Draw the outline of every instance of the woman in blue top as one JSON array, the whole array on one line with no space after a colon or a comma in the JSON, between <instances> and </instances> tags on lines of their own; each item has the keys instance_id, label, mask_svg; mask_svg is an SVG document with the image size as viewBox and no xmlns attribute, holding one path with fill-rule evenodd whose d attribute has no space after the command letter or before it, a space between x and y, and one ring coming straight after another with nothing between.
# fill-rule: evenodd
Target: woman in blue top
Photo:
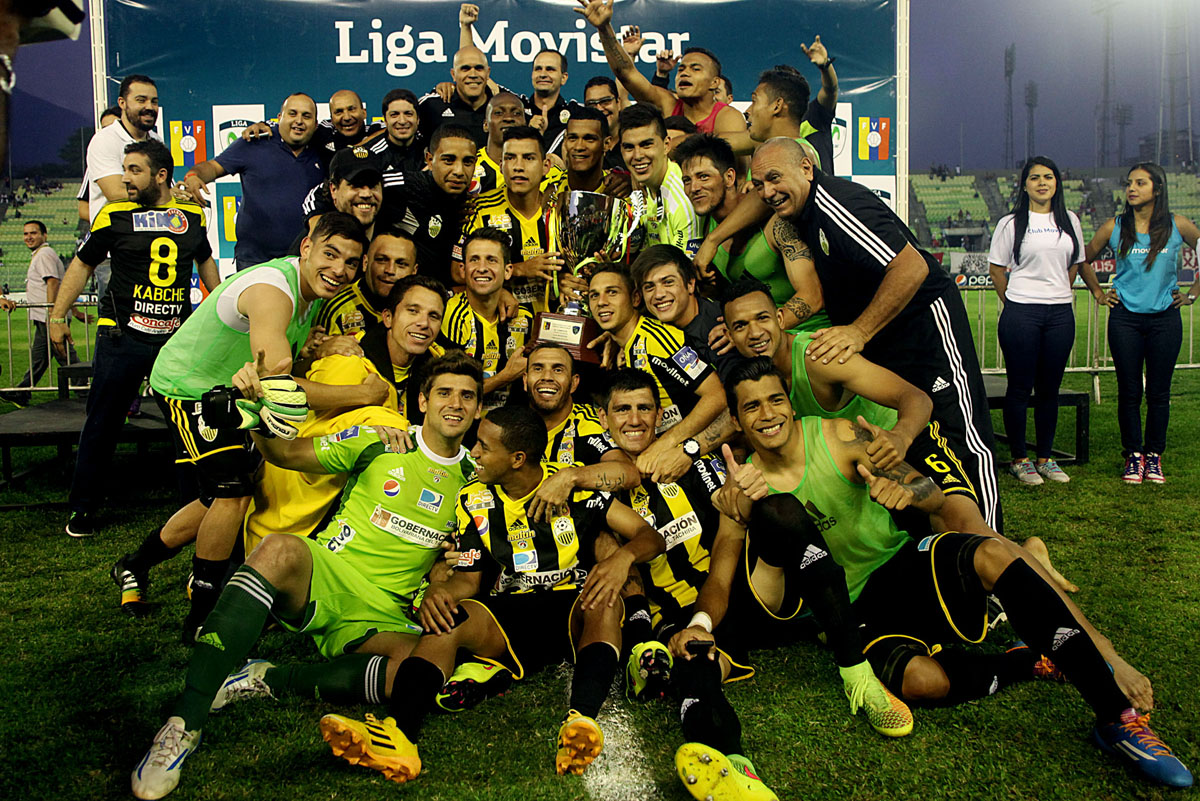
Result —
<instances>
[{"instance_id":1,"label":"woman in blue top","mask_svg":"<svg viewBox=\"0 0 1200 801\"><path fill-rule=\"evenodd\" d=\"M1128 483L1165 483L1160 459L1166 444L1172 374L1182 344L1181 306L1192 304L1200 292L1200 280L1186 292L1179 291L1177 269L1180 247L1185 242L1195 250L1200 232L1191 220L1170 213L1166 175L1159 165L1142 161L1131 168L1126 179L1126 206L1119 216L1106 222L1096 233L1086 251L1089 264L1080 273L1099 301L1109 306L1108 336L1118 383L1118 417L1125 460L1123 480ZM1116 257L1116 271L1110 290L1102 295L1090 264L1107 245ZM1144 439L1141 422L1142 378L1144 367L1147 408Z\"/></svg>"}]
</instances>

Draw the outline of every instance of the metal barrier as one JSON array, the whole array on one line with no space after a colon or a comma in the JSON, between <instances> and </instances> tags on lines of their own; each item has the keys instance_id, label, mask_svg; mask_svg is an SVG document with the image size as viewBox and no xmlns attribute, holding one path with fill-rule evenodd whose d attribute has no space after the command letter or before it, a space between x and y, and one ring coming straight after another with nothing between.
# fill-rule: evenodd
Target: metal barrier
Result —
<instances>
[{"instance_id":1,"label":"metal barrier","mask_svg":"<svg viewBox=\"0 0 1200 801\"><path fill-rule=\"evenodd\" d=\"M51 382L49 386L33 386L31 369L24 372L31 380L29 385L14 384L24 375L16 371L14 359L15 355L13 339L13 312L4 313L7 341L7 378L3 381L6 390L15 390L21 392L57 392L56 382ZM84 337L75 342L76 353L80 361L90 361L98 316L97 311L98 302L94 299L86 300L80 299L73 308L83 310L85 314ZM27 312L25 316L26 340L28 348L25 353L28 367L32 367L32 350L35 345L35 324ZM46 341L47 375L59 365L52 346L47 336ZM17 309L45 309L48 317L53 304L49 303L33 303L17 302ZM84 390L88 388L87 384L73 385L69 386L73 390Z\"/></svg>"},{"instance_id":2,"label":"metal barrier","mask_svg":"<svg viewBox=\"0 0 1200 801\"><path fill-rule=\"evenodd\" d=\"M1097 404L1101 403L1099 377L1101 373L1115 372L1107 339L1108 307L1099 307L1088 290L1077 286L1074 290L1073 306L1076 322L1076 338L1069 357L1066 372L1085 373L1092 375L1093 400ZM1005 374L1003 355L998 342L997 323L1001 307L993 287L961 287L964 297L964 303L970 315L972 301L967 293L976 293L975 308L976 329L975 344L982 374ZM1183 308L1185 340L1176 365L1177 369L1200 368L1195 347L1195 303ZM1079 320L1086 321L1081 343ZM989 315L989 304L995 313ZM1186 285L1180 291L1188 291Z\"/></svg>"}]
</instances>

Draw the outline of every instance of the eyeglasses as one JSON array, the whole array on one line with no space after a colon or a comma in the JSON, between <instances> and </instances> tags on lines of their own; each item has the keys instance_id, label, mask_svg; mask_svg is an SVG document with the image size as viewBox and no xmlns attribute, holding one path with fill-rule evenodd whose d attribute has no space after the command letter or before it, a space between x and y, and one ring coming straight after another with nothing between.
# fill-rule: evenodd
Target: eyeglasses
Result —
<instances>
[{"instance_id":1,"label":"eyeglasses","mask_svg":"<svg viewBox=\"0 0 1200 801\"><path fill-rule=\"evenodd\" d=\"M618 99L614 96L608 96L585 101L585 105L592 108L609 105L613 103Z\"/></svg>"}]
</instances>

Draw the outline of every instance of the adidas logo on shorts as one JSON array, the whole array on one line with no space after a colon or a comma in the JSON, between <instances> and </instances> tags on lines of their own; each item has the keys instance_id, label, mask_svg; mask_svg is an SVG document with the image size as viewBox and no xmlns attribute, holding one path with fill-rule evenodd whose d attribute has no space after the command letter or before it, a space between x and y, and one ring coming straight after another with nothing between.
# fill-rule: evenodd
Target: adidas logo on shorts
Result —
<instances>
[{"instance_id":1,"label":"adidas logo on shorts","mask_svg":"<svg viewBox=\"0 0 1200 801\"><path fill-rule=\"evenodd\" d=\"M937 376L932 386L931 392L935 393L947 388L951 385L940 376Z\"/></svg>"},{"instance_id":2,"label":"adidas logo on shorts","mask_svg":"<svg viewBox=\"0 0 1200 801\"><path fill-rule=\"evenodd\" d=\"M1059 627L1055 634L1051 650L1056 651L1069 639L1079 633L1079 629L1075 628L1070 629L1063 627Z\"/></svg>"},{"instance_id":3,"label":"adidas logo on shorts","mask_svg":"<svg viewBox=\"0 0 1200 801\"><path fill-rule=\"evenodd\" d=\"M799 568L803 569L819 559L827 555L827 552L813 544L808 545L804 554Z\"/></svg>"}]
</instances>

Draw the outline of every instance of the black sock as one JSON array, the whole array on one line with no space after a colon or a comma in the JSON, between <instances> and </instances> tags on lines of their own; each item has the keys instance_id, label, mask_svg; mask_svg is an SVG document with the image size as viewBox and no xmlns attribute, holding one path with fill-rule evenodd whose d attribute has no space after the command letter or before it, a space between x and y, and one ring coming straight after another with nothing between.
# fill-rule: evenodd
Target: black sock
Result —
<instances>
[{"instance_id":1,"label":"black sock","mask_svg":"<svg viewBox=\"0 0 1200 801\"><path fill-rule=\"evenodd\" d=\"M221 684L234 669L242 665L250 649L257 640L272 606L277 590L251 567L243 566L230 581L212 613L208 616L190 659L184 691L176 703L173 714L183 717L187 729L198 729L202 727L212 701Z\"/></svg>"},{"instance_id":2,"label":"black sock","mask_svg":"<svg viewBox=\"0 0 1200 801\"><path fill-rule=\"evenodd\" d=\"M264 681L276 697L298 694L337 704L384 703L386 699L386 678L388 657L366 654L347 654L327 662L298 664L273 667L264 674Z\"/></svg>"},{"instance_id":3,"label":"black sock","mask_svg":"<svg viewBox=\"0 0 1200 801\"><path fill-rule=\"evenodd\" d=\"M135 553L126 556L125 567L137 575L145 575L153 567L172 558L180 552L181 548L171 548L165 545L161 538L161 527L147 535Z\"/></svg>"},{"instance_id":4,"label":"black sock","mask_svg":"<svg viewBox=\"0 0 1200 801\"><path fill-rule=\"evenodd\" d=\"M805 604L824 631L839 667L851 667L864 661L862 643L857 621L852 610L843 568L833 559L823 537L799 501L790 494L771 495L753 505L749 530L758 558L767 565L787 570L787 580L795 582Z\"/></svg>"},{"instance_id":5,"label":"black sock","mask_svg":"<svg viewBox=\"0 0 1200 801\"><path fill-rule=\"evenodd\" d=\"M423 721L433 706L438 692L444 686L446 679L439 667L419 656L409 656L400 664L393 682L393 688L388 705L389 713L396 721L398 727L414 744L418 738Z\"/></svg>"},{"instance_id":6,"label":"black sock","mask_svg":"<svg viewBox=\"0 0 1200 801\"><path fill-rule=\"evenodd\" d=\"M721 689L721 670L719 662L698 657L690 660L676 659L673 671L673 676L680 698L680 719L685 740L711 746L727 755L743 753L740 720Z\"/></svg>"},{"instance_id":7,"label":"black sock","mask_svg":"<svg viewBox=\"0 0 1200 801\"><path fill-rule=\"evenodd\" d=\"M608 694L617 671L618 655L616 650L610 643L600 641L591 643L579 650L576 657L570 696L570 708L588 717L595 718Z\"/></svg>"},{"instance_id":8,"label":"black sock","mask_svg":"<svg viewBox=\"0 0 1200 801\"><path fill-rule=\"evenodd\" d=\"M1117 684L1109 667L1086 632L1081 628L1068 608L1050 586L1024 560L1018 559L1009 565L996 581L993 591L1004 607L1014 631L1037 654L1049 657L1092 707L1101 723L1114 722L1131 704Z\"/></svg>"},{"instance_id":9,"label":"black sock","mask_svg":"<svg viewBox=\"0 0 1200 801\"><path fill-rule=\"evenodd\" d=\"M949 679L950 689L946 696L936 702L941 705L954 705L988 696L1011 684L1033 678L1033 667L1039 656L1030 649L1023 649L1001 654L983 654L954 649L942 650L932 658L939 663Z\"/></svg>"},{"instance_id":10,"label":"black sock","mask_svg":"<svg viewBox=\"0 0 1200 801\"><path fill-rule=\"evenodd\" d=\"M622 632L622 640L627 654L634 646L651 639L653 634L649 603L645 595L635 595L624 599L624 604L626 616Z\"/></svg>"},{"instance_id":11,"label":"black sock","mask_svg":"<svg viewBox=\"0 0 1200 801\"><path fill-rule=\"evenodd\" d=\"M215 606L222 590L229 564L228 560L208 560L193 556L192 568L191 607L187 617L187 625L201 625Z\"/></svg>"}]
</instances>

